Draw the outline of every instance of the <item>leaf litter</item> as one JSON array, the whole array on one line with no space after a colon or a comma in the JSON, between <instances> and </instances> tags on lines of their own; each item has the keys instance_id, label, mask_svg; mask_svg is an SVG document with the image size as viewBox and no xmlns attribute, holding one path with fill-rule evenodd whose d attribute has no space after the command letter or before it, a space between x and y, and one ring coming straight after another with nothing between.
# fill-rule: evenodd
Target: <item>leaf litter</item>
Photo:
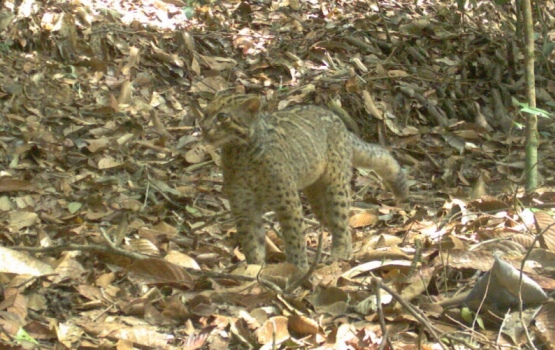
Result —
<instances>
[{"instance_id":1,"label":"leaf litter","mask_svg":"<svg viewBox=\"0 0 555 350\"><path fill-rule=\"evenodd\" d=\"M0 119L0 215L2 222L0 261L3 291L0 341L12 348L26 347L87 348L347 348L413 348L417 342L427 349L523 346L531 341L538 346L554 342L553 301L544 301L545 293L554 290L553 269L555 238L553 211L555 206L553 124L550 119L540 119L541 142L539 168L543 187L527 196L522 189L525 133L516 126L525 123L516 101L524 101L522 54L513 33L515 8L482 1L461 9L455 2L326 2L306 1L243 2L121 1L96 0L68 2L4 2L0 15ZM216 91L229 90L265 95L267 111L298 103L339 103L352 119L348 126L367 140L389 147L408 172L411 183L411 206L397 207L372 175L361 171L353 180L355 199L350 221L356 252L353 260L319 264L302 287L283 294L291 268L284 262L278 228L268 216L268 266L245 266L223 194L218 153L202 142L196 122ZM538 106L551 111L555 87L545 70L537 70ZM314 258L320 227L308 213L307 242ZM526 313L519 317L517 301L521 279ZM324 259L329 248L329 234L324 231ZM552 55L547 55L541 67L552 65Z\"/></svg>"}]
</instances>

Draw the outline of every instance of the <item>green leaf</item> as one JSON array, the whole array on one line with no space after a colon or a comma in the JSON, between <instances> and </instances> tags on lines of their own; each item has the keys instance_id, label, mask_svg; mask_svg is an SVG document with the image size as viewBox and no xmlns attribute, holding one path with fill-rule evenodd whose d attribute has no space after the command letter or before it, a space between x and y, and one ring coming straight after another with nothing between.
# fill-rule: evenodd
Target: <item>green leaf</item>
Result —
<instances>
[{"instance_id":1,"label":"green leaf","mask_svg":"<svg viewBox=\"0 0 555 350\"><path fill-rule=\"evenodd\" d=\"M195 12L193 7L184 7L183 10L183 12L186 18L189 19L193 18Z\"/></svg>"},{"instance_id":2,"label":"green leaf","mask_svg":"<svg viewBox=\"0 0 555 350\"><path fill-rule=\"evenodd\" d=\"M23 341L32 343L37 344L38 344L38 341L31 337L23 328L19 328L19 329L15 336L15 339L19 341Z\"/></svg>"},{"instance_id":3,"label":"green leaf","mask_svg":"<svg viewBox=\"0 0 555 350\"><path fill-rule=\"evenodd\" d=\"M80 210L81 206L82 208L82 203L76 202L72 202L68 204L68 207L67 207L70 213L73 214Z\"/></svg>"},{"instance_id":4,"label":"green leaf","mask_svg":"<svg viewBox=\"0 0 555 350\"><path fill-rule=\"evenodd\" d=\"M551 117L550 116L549 112L546 111L542 109L534 107L530 107L527 103L518 103L521 108L520 112L523 112L542 117L547 118Z\"/></svg>"},{"instance_id":5,"label":"green leaf","mask_svg":"<svg viewBox=\"0 0 555 350\"><path fill-rule=\"evenodd\" d=\"M187 212L191 214L196 217L198 217L202 216L201 212L197 209L188 205L185 208Z\"/></svg>"},{"instance_id":6,"label":"green leaf","mask_svg":"<svg viewBox=\"0 0 555 350\"><path fill-rule=\"evenodd\" d=\"M514 127L520 130L523 130L525 128L524 124L516 122L513 122Z\"/></svg>"},{"instance_id":7,"label":"green leaf","mask_svg":"<svg viewBox=\"0 0 555 350\"><path fill-rule=\"evenodd\" d=\"M476 321L481 329L485 330L484 322L482 318L479 315L476 319Z\"/></svg>"},{"instance_id":8,"label":"green leaf","mask_svg":"<svg viewBox=\"0 0 555 350\"><path fill-rule=\"evenodd\" d=\"M461 316L466 323L467 321L467 324L471 324L474 320L474 318L475 318L478 325L481 329L485 329L483 319L478 315L477 315L471 310L467 307L463 307L462 309L461 307Z\"/></svg>"},{"instance_id":9,"label":"green leaf","mask_svg":"<svg viewBox=\"0 0 555 350\"><path fill-rule=\"evenodd\" d=\"M473 312L467 307L463 307L461 310L461 316L465 322L469 323L468 324L472 323L473 319Z\"/></svg>"}]
</instances>

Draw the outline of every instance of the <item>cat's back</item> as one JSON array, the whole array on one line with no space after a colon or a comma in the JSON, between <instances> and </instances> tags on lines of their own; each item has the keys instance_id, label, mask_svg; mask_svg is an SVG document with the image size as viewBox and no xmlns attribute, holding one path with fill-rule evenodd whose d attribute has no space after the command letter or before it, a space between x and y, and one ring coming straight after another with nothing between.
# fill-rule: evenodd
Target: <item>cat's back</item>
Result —
<instances>
[{"instance_id":1,"label":"cat's back","mask_svg":"<svg viewBox=\"0 0 555 350\"><path fill-rule=\"evenodd\" d=\"M273 123L281 123L285 128L304 127L308 129L325 129L329 127L333 127L339 124L343 125L343 123L339 117L333 112L326 108L315 105L296 105L271 113L270 117Z\"/></svg>"},{"instance_id":2,"label":"cat's back","mask_svg":"<svg viewBox=\"0 0 555 350\"><path fill-rule=\"evenodd\" d=\"M267 124L279 134L281 139L285 140L285 143L294 142L293 146L297 143L299 148L306 151L316 148L326 147L330 137L332 138L338 133L346 133L347 131L341 119L333 112L325 108L314 105L296 105L265 115Z\"/></svg>"}]
</instances>

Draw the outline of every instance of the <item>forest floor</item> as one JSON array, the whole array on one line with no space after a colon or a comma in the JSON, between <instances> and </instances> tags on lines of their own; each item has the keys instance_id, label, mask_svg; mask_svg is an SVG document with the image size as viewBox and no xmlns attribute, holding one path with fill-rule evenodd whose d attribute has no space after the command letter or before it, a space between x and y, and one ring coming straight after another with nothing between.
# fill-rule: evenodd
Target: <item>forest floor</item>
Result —
<instances>
[{"instance_id":1,"label":"forest floor","mask_svg":"<svg viewBox=\"0 0 555 350\"><path fill-rule=\"evenodd\" d=\"M489 1L469 2L466 8L459 8L456 1L255 1L217 0L212 3L176 0L116 1L112 0L46 1L2 1L0 16L0 266L1 275L0 340L3 349L239 349L243 348L394 349L459 349L552 347L555 340L555 303L546 296L555 289L555 191L555 124L549 116L539 118L539 189L525 195L524 68L515 8ZM226 90L262 95L268 112L298 103L324 105L337 100L351 116L361 137L389 148L409 175L411 203L399 206L373 175L358 171L353 180L353 202L350 221L356 255L349 261L327 262L330 238L306 208L307 242L313 260L321 231L324 258L303 287L283 292L292 267L285 263L277 227L268 215L268 264L262 267L245 264L223 194L218 154L202 141L197 122L216 92ZM555 108L555 80L553 76L553 0L547 0L537 12L545 16L537 25L536 75L538 107L549 112Z\"/></svg>"}]
</instances>

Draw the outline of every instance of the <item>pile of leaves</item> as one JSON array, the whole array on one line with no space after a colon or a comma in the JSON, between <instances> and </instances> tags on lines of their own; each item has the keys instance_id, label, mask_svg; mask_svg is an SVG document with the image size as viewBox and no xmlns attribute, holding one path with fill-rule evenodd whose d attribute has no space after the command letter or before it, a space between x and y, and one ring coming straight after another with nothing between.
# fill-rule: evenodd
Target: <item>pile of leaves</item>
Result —
<instances>
[{"instance_id":1,"label":"pile of leaves","mask_svg":"<svg viewBox=\"0 0 555 350\"><path fill-rule=\"evenodd\" d=\"M517 13L513 7L492 2L378 1L374 2L274 1L216 1L209 3L175 0L111 1L42 1L3 1L0 10L0 215L1 339L4 348L105 348L214 349L251 347L274 348L396 348L472 348L552 344L555 338L555 305L545 294L555 288L553 275L555 244L554 196L555 150L552 119L540 120L541 137L539 170L543 187L531 195L523 195L524 137L519 103L525 100ZM307 211L307 242L313 259L321 231L324 260L302 287L284 293L291 271L280 248L279 229L268 216L268 265L246 266L221 188L218 152L203 143L196 124L215 93L222 90L263 94L268 112L298 103L341 104L354 121L350 127L364 139L389 147L408 173L411 186L411 204L399 207L371 174L359 172L353 182L355 200L350 220L357 254L351 261L326 261L330 238ZM552 48L538 45L537 84L538 107L550 111L553 106ZM546 15L555 5L552 0L544 2L537 29L548 42L552 36L553 18Z\"/></svg>"}]
</instances>

